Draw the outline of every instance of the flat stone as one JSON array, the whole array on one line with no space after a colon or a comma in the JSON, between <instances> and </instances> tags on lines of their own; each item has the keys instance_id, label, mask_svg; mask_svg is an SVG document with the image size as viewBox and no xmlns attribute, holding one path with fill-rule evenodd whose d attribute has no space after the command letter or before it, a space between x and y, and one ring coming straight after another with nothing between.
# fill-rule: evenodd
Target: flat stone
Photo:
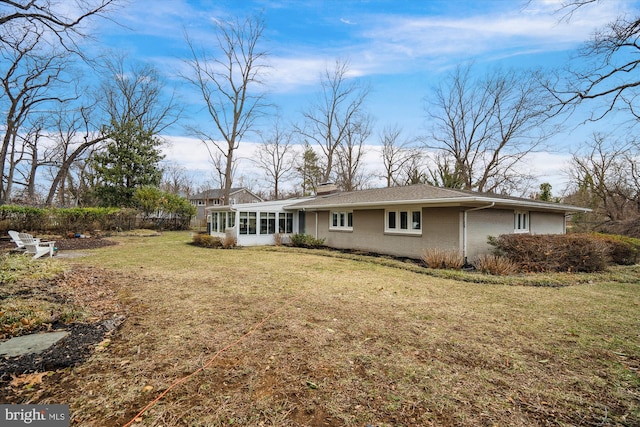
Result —
<instances>
[{"instance_id":1,"label":"flat stone","mask_svg":"<svg viewBox=\"0 0 640 427\"><path fill-rule=\"evenodd\" d=\"M20 356L32 353L39 353L47 349L70 333L66 331L58 331L56 332L38 333L12 338L4 342L0 343L0 356L11 357Z\"/></svg>"}]
</instances>

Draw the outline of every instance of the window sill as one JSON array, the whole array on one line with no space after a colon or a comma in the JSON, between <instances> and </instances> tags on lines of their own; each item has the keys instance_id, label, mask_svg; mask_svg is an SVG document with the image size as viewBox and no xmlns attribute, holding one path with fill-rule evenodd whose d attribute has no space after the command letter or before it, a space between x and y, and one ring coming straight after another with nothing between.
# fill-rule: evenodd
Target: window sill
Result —
<instances>
[{"instance_id":1,"label":"window sill","mask_svg":"<svg viewBox=\"0 0 640 427\"><path fill-rule=\"evenodd\" d=\"M420 237L422 236L422 231L401 231L389 230L385 230L384 233L386 235L407 236Z\"/></svg>"}]
</instances>

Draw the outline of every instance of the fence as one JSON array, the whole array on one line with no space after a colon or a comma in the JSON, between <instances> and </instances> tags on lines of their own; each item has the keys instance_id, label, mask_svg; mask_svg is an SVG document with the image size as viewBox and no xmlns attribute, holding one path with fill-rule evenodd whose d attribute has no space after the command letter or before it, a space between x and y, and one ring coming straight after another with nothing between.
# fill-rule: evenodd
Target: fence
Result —
<instances>
[{"instance_id":1,"label":"fence","mask_svg":"<svg viewBox=\"0 0 640 427\"><path fill-rule=\"evenodd\" d=\"M1 205L0 210L0 231L5 233L9 230L22 230L43 233L84 233L99 230L105 231L128 230L139 228L145 228L169 230L180 230L189 229L190 217L181 217L177 215L169 215L162 217L145 217L139 210L120 208L72 208L68 209L48 208L37 208L9 205Z\"/></svg>"}]
</instances>

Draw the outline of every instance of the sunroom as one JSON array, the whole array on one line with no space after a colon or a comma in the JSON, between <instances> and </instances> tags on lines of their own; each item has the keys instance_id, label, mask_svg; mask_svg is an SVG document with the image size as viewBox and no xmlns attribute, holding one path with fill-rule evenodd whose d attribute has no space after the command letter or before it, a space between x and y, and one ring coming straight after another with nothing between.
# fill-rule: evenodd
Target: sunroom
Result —
<instances>
[{"instance_id":1,"label":"sunroom","mask_svg":"<svg viewBox=\"0 0 640 427\"><path fill-rule=\"evenodd\" d=\"M208 228L209 235L222 237L226 236L235 237L239 246L273 245L277 236L283 243L287 243L290 235L298 233L301 224L304 220L297 210L287 210L286 206L311 199L309 198L299 198L256 203L235 204L228 206L215 206L207 208Z\"/></svg>"}]
</instances>

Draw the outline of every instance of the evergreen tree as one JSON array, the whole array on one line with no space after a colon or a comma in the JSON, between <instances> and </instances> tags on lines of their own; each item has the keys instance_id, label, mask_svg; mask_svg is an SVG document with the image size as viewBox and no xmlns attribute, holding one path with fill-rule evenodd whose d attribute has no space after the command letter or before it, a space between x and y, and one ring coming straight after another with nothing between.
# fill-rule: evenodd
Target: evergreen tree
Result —
<instances>
[{"instance_id":1,"label":"evergreen tree","mask_svg":"<svg viewBox=\"0 0 640 427\"><path fill-rule=\"evenodd\" d=\"M318 186L321 182L323 171L318 156L309 143L305 140L305 145L301 162L296 169L302 178L302 192L304 196L315 194Z\"/></svg>"},{"instance_id":2,"label":"evergreen tree","mask_svg":"<svg viewBox=\"0 0 640 427\"><path fill-rule=\"evenodd\" d=\"M93 163L97 184L94 191L101 205L106 206L131 207L135 204L133 198L136 189L145 186L152 186L156 187L160 185L162 173L158 163L164 158L159 149L161 142L153 136L152 132L144 129L141 125L133 121L121 123L113 122L108 134L109 138L105 150L95 154L93 158Z\"/></svg>"}]
</instances>

